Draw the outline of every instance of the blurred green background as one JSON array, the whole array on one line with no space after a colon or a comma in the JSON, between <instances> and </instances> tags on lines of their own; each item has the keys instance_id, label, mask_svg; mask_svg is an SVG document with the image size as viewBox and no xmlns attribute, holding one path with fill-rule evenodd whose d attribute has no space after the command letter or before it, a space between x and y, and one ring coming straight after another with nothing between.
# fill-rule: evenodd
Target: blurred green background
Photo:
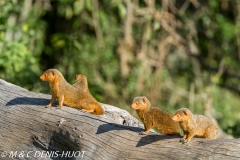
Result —
<instances>
[{"instance_id":1,"label":"blurred green background","mask_svg":"<svg viewBox=\"0 0 240 160\"><path fill-rule=\"evenodd\" d=\"M149 98L152 105L161 107L173 113L179 108L184 107L190 108L195 114L205 114L216 119L223 130L237 138L240 137L240 30L240 0L213 0L207 1L191 0L87 0L0 0L0 78L35 92L51 94L47 82L40 81L39 76L46 70L50 68L56 68L61 71L69 83L73 83L76 73L84 73L88 78L90 91L98 101L116 106L126 110L136 117L136 112L129 107L135 96L143 95Z\"/></svg>"}]
</instances>

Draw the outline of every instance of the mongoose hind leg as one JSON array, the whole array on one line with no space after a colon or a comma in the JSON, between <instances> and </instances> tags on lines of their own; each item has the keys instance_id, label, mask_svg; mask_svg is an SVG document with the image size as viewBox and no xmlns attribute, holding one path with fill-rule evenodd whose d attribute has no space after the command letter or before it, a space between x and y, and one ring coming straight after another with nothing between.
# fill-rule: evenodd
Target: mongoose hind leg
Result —
<instances>
[{"instance_id":1,"label":"mongoose hind leg","mask_svg":"<svg viewBox=\"0 0 240 160\"><path fill-rule=\"evenodd\" d=\"M90 113L94 112L94 109L82 109L82 110Z\"/></svg>"},{"instance_id":2,"label":"mongoose hind leg","mask_svg":"<svg viewBox=\"0 0 240 160\"><path fill-rule=\"evenodd\" d=\"M217 134L218 128L215 126L212 125L210 126L206 129L206 132L205 137L211 139L216 139L217 138Z\"/></svg>"}]
</instances>

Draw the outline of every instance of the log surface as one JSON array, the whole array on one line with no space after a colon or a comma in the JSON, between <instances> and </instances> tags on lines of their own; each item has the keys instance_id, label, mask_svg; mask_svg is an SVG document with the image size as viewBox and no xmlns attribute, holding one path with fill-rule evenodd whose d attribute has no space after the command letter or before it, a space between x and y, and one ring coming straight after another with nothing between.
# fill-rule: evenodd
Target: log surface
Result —
<instances>
[{"instance_id":1,"label":"log surface","mask_svg":"<svg viewBox=\"0 0 240 160\"><path fill-rule=\"evenodd\" d=\"M102 104L106 114L102 116L92 115L83 111L64 106L60 109L56 109L56 107L44 108L50 102L50 95L35 93L9 83L0 79L0 159L50 159L48 160L69 159L73 160L78 159L106 160L123 159L140 159L144 160L149 159L169 159L173 160L186 159L223 159L234 160L240 159L240 139L211 140L194 138L186 144L179 143L181 136L165 136L152 132L147 135L139 135L138 132L142 131L143 125L126 111L110 105Z\"/></svg>"}]
</instances>

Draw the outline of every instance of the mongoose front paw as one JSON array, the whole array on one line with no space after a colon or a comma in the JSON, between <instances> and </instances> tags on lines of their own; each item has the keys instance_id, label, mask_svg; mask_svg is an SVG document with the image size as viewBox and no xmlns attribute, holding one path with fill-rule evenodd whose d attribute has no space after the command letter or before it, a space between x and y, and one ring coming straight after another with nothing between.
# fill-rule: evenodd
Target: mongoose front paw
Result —
<instances>
[{"instance_id":1,"label":"mongoose front paw","mask_svg":"<svg viewBox=\"0 0 240 160\"><path fill-rule=\"evenodd\" d=\"M144 131L142 131L138 133L140 134L138 135L144 135L149 134Z\"/></svg>"},{"instance_id":2,"label":"mongoose front paw","mask_svg":"<svg viewBox=\"0 0 240 160\"><path fill-rule=\"evenodd\" d=\"M57 109L61 109L60 105L59 107L58 105Z\"/></svg>"},{"instance_id":3,"label":"mongoose front paw","mask_svg":"<svg viewBox=\"0 0 240 160\"><path fill-rule=\"evenodd\" d=\"M184 139L180 139L180 142L183 144L188 142L188 140Z\"/></svg>"},{"instance_id":4,"label":"mongoose front paw","mask_svg":"<svg viewBox=\"0 0 240 160\"><path fill-rule=\"evenodd\" d=\"M47 108L51 107L50 103L49 105L46 105L45 108Z\"/></svg>"}]
</instances>

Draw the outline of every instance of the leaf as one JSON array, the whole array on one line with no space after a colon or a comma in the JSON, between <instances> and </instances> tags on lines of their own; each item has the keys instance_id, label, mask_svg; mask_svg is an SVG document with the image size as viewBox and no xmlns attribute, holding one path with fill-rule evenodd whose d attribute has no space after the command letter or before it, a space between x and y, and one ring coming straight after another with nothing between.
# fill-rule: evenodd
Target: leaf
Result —
<instances>
[{"instance_id":1,"label":"leaf","mask_svg":"<svg viewBox=\"0 0 240 160\"><path fill-rule=\"evenodd\" d=\"M123 19L126 17L127 11L126 7L122 4L124 3L120 3L117 5L119 12L119 14L122 20Z\"/></svg>"}]
</instances>

